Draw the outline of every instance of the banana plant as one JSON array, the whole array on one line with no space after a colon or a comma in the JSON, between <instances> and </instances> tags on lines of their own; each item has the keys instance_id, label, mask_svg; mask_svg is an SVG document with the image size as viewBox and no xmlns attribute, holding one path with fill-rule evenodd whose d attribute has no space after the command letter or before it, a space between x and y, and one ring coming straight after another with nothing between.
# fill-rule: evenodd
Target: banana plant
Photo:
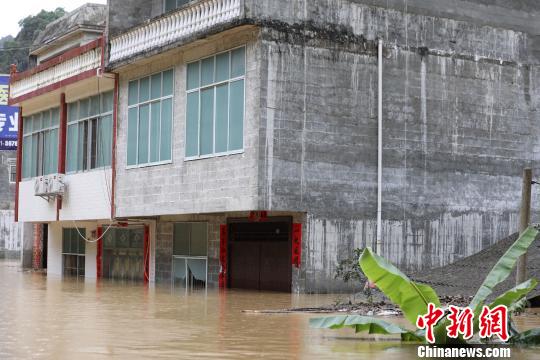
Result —
<instances>
[{"instance_id":1,"label":"banana plant","mask_svg":"<svg viewBox=\"0 0 540 360\"><path fill-rule=\"evenodd\" d=\"M366 277L372 282L395 304L400 307L405 318L415 327L418 317L426 314L429 302L440 307L440 301L435 291L429 286L412 281L396 267L386 260L373 252L370 248L366 248L360 257L359 264ZM494 288L510 276L518 258L526 252L538 234L538 229L529 226L519 237L494 266L480 287L469 306L474 311L476 320L487 298L492 294ZM399 335L402 341L420 342L425 340L422 331L412 331L377 318L354 315L344 315L340 316L310 319L311 326L315 328L337 329L346 327L353 328L357 332L366 332L370 334ZM511 313L521 306L530 292L537 287L536 279L531 279L505 292L488 305L491 309L499 305L506 305ZM508 342L512 344L535 345L540 345L540 328L518 333L511 323L512 336ZM466 343L463 339L451 339L447 337L446 327L449 320L442 320L434 328L435 340L437 344L460 343ZM475 329L478 329L478 321L474 322Z\"/></svg>"}]
</instances>

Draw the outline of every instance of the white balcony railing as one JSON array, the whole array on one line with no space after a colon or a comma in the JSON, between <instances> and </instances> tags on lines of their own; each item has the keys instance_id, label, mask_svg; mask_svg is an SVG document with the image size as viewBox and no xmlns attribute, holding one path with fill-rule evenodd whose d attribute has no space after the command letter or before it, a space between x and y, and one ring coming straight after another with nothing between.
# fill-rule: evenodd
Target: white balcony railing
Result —
<instances>
[{"instance_id":1,"label":"white balcony railing","mask_svg":"<svg viewBox=\"0 0 540 360\"><path fill-rule=\"evenodd\" d=\"M96 69L101 65L101 48L99 47L89 51L60 63L42 71L12 82L10 86L10 97L15 98L59 82L89 70Z\"/></svg>"},{"instance_id":2,"label":"white balcony railing","mask_svg":"<svg viewBox=\"0 0 540 360\"><path fill-rule=\"evenodd\" d=\"M186 37L214 26L232 21L241 17L243 8L241 0L203 0L192 5L152 21L127 32L111 40L110 62L121 60L156 47L162 46Z\"/></svg>"}]
</instances>

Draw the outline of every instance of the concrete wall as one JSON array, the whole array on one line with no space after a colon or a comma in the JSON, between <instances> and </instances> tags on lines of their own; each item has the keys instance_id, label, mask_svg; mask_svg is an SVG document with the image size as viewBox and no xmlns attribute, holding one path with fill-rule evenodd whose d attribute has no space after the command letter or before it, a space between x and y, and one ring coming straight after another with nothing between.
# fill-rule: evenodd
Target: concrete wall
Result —
<instances>
[{"instance_id":1,"label":"concrete wall","mask_svg":"<svg viewBox=\"0 0 540 360\"><path fill-rule=\"evenodd\" d=\"M254 210L258 204L257 195L259 106L258 99L259 78L258 47L254 41L254 34L251 30L230 35L226 34L189 48L182 48L155 57L127 68L121 69L118 125L117 164L116 213L118 217L128 217ZM185 161L186 71L186 63L207 56L245 44L247 48L246 95L244 130L244 152L240 154ZM174 89L172 162L168 164L127 169L127 108L128 84L130 80L171 68L175 71Z\"/></svg>"},{"instance_id":2,"label":"concrete wall","mask_svg":"<svg viewBox=\"0 0 540 360\"><path fill-rule=\"evenodd\" d=\"M0 209L3 210L14 209L15 195L15 183L9 183L9 163L16 160L16 151L0 151Z\"/></svg>"},{"instance_id":3,"label":"concrete wall","mask_svg":"<svg viewBox=\"0 0 540 360\"><path fill-rule=\"evenodd\" d=\"M137 25L152 17L152 2L147 0L108 0L107 31L109 38L114 37L129 28Z\"/></svg>"},{"instance_id":4,"label":"concrete wall","mask_svg":"<svg viewBox=\"0 0 540 360\"><path fill-rule=\"evenodd\" d=\"M60 220L91 220L106 219L110 217L111 211L111 169L97 169L90 171L65 175L66 192L60 213ZM20 221L38 222L47 222L56 221L56 200L48 201L34 195L34 178L20 182L19 199L19 217Z\"/></svg>"},{"instance_id":5,"label":"concrete wall","mask_svg":"<svg viewBox=\"0 0 540 360\"><path fill-rule=\"evenodd\" d=\"M469 255L516 231L522 168L537 165L539 146L537 126L540 104L539 33L539 7L534 1L470 0L391 0L384 2L372 0L308 0L277 1L245 0L247 23L260 25L260 33L248 40L248 61L245 138L246 149L244 155L184 162L185 100L185 63L244 42L240 34L217 36L121 68L117 190L118 216L129 217L268 209L307 214L304 223L304 253L302 270L295 277L295 289L302 291L331 291L343 286L333 280L336 263L351 254L353 248L374 245L377 191L377 78L376 39L384 39L383 112L384 123L383 218L383 254L404 269L415 270L440 266ZM171 67L175 69L173 164L126 170L127 85L129 80ZM156 279L166 279L172 224L157 224ZM155 1L149 2L139 16L156 16L158 8ZM139 1L129 5L140 9ZM114 25L126 26L125 19Z\"/></svg>"},{"instance_id":6,"label":"concrete wall","mask_svg":"<svg viewBox=\"0 0 540 360\"><path fill-rule=\"evenodd\" d=\"M535 127L539 119L540 74L529 46L530 34L472 23L365 6L351 1L320 2L253 2L252 14L257 13L264 28L261 34L261 116L259 172L260 209L308 212L304 239L305 267L305 291L335 289L333 278L337 261L350 255L352 248L373 245L376 231L377 151L377 63L374 40L380 36L385 40L383 116L384 120L383 223L383 254L403 268L411 270L440 266L476 252L517 230L517 219L523 166L535 166L538 159L538 132ZM274 17L294 25L271 22L263 17Z\"/></svg>"},{"instance_id":7,"label":"concrete wall","mask_svg":"<svg viewBox=\"0 0 540 360\"><path fill-rule=\"evenodd\" d=\"M220 271L219 255L220 239L220 224L226 224L226 217L224 213L217 215L195 215L173 216L161 217L157 224L155 262L155 281L165 285L170 284L172 273L173 237L173 232L174 224L180 222L206 222L208 225L208 246L207 250L208 260L208 287L216 287L218 283L218 275Z\"/></svg>"},{"instance_id":8,"label":"concrete wall","mask_svg":"<svg viewBox=\"0 0 540 360\"><path fill-rule=\"evenodd\" d=\"M174 224L181 222L206 222L208 225L208 248L207 252L208 260L208 288L218 287L219 275L221 268L219 260L220 242L220 226L227 224L228 219L233 218L248 218L250 212L226 212L228 213L211 214L189 215L165 216L161 217L157 223L157 230L155 260L155 282L167 285L171 283L172 269L173 243L173 234ZM293 267L292 276L292 292L304 291L306 282L306 273ZM303 214L283 212L273 212L268 215L274 217L288 216L292 217L293 223L300 223L305 224L305 217ZM307 265L306 258L302 258L304 268Z\"/></svg>"},{"instance_id":9,"label":"concrete wall","mask_svg":"<svg viewBox=\"0 0 540 360\"><path fill-rule=\"evenodd\" d=\"M3 249L15 251L20 251L22 248L22 223L14 223L14 210L0 210L0 249Z\"/></svg>"},{"instance_id":10,"label":"concrete wall","mask_svg":"<svg viewBox=\"0 0 540 360\"><path fill-rule=\"evenodd\" d=\"M33 231L33 223L22 223L22 243L21 260L21 264L23 268L32 268L33 246L33 240L34 236Z\"/></svg>"}]
</instances>

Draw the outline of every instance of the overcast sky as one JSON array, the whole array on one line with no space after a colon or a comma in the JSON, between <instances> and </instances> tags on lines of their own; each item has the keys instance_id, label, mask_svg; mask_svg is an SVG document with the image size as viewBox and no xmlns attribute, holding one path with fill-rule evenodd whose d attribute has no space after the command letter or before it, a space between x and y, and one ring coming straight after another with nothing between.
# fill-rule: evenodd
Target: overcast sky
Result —
<instances>
[{"instance_id":1,"label":"overcast sky","mask_svg":"<svg viewBox=\"0 0 540 360\"><path fill-rule=\"evenodd\" d=\"M30 15L35 15L43 9L50 11L58 7L62 7L68 12L73 10L83 4L88 2L95 3L105 4L107 0L24 0L18 0L12 1L2 0L2 9L0 12L0 38L9 35L16 36L19 30L18 21Z\"/></svg>"}]
</instances>

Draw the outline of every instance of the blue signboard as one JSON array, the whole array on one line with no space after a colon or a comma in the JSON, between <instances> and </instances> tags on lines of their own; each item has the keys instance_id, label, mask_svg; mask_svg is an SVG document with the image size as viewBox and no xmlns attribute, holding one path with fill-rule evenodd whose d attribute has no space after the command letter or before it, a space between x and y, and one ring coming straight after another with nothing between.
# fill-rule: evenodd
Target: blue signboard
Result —
<instances>
[{"instance_id":1,"label":"blue signboard","mask_svg":"<svg viewBox=\"0 0 540 360\"><path fill-rule=\"evenodd\" d=\"M0 75L0 150L16 150L17 148L19 107L8 106L9 84L9 75Z\"/></svg>"}]
</instances>

